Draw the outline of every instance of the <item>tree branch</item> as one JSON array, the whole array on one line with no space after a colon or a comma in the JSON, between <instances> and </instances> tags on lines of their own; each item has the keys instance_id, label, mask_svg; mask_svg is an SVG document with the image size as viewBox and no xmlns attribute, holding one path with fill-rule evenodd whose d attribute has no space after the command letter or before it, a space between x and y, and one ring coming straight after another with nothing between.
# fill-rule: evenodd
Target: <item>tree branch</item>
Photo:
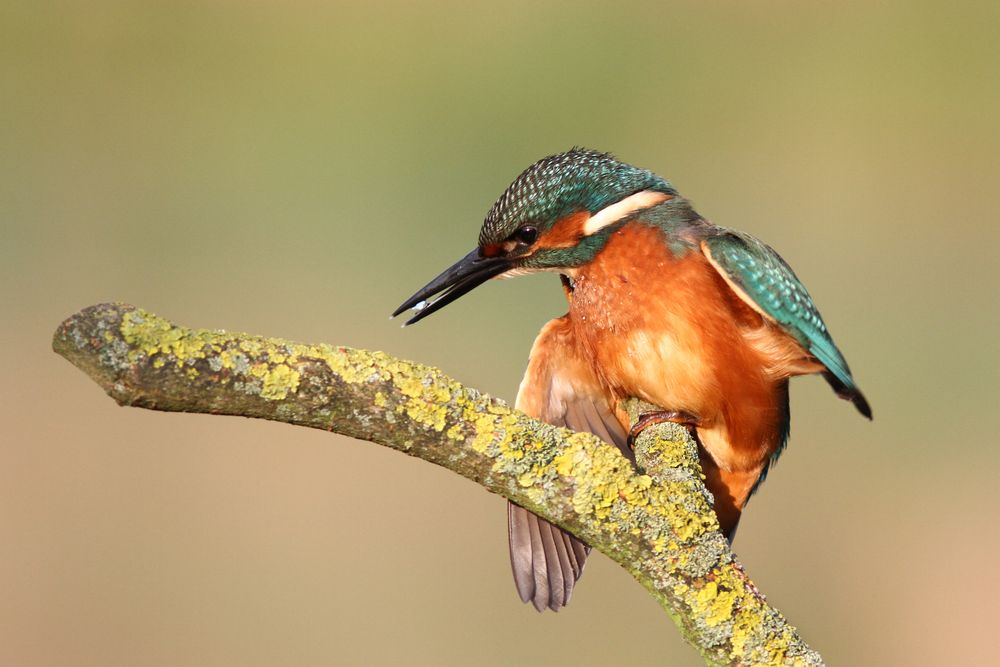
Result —
<instances>
[{"instance_id":1,"label":"tree branch","mask_svg":"<svg viewBox=\"0 0 1000 667\"><path fill-rule=\"evenodd\" d=\"M575 534L619 563L647 588L709 664L734 665L779 664L822 665L821 656L806 645L778 611L768 605L734 557L721 533L701 476L696 445L683 428L669 423L645 429L636 444L636 459L644 474L637 473L619 451L590 434L576 433L536 421L493 398L459 384L436 369L374 352L327 345L309 345L250 335L185 328L124 303L91 306L67 319L54 334L53 348L97 382L119 404L159 410L238 415L268 419L336 432L396 449L447 468L527 508ZM642 408L635 400L626 404L633 422Z\"/></svg>"}]
</instances>

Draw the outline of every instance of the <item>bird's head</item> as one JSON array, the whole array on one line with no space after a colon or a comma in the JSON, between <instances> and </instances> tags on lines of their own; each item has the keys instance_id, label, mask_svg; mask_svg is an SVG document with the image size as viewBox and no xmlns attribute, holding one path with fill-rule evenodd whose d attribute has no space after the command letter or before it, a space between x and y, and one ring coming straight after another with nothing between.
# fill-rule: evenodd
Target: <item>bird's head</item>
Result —
<instances>
[{"instance_id":1,"label":"bird's head","mask_svg":"<svg viewBox=\"0 0 1000 667\"><path fill-rule=\"evenodd\" d=\"M670 183L653 173L621 162L609 154L583 149L574 149L538 161L519 175L490 209L480 230L478 247L415 293L395 311L394 316L410 309L417 311L407 324L414 323L450 303L490 278L540 271L563 272L590 262L602 247L617 223L637 211L677 196Z\"/></svg>"}]
</instances>

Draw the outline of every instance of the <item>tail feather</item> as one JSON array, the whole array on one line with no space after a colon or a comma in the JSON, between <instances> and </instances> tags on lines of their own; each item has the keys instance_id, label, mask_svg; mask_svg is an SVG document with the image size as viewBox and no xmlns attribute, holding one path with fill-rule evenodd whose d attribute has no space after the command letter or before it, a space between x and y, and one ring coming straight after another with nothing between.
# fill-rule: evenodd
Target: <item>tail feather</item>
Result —
<instances>
[{"instance_id":1,"label":"tail feather","mask_svg":"<svg viewBox=\"0 0 1000 667\"><path fill-rule=\"evenodd\" d=\"M512 569L518 594L523 602L531 602L539 612L547 608L556 612L569 602L576 582L582 573L590 547L558 527L513 503L508 503L508 521L510 554Z\"/></svg>"},{"instance_id":2,"label":"tail feather","mask_svg":"<svg viewBox=\"0 0 1000 667\"><path fill-rule=\"evenodd\" d=\"M605 389L595 376L589 361L582 355L568 316L551 321L543 327L532 348L528 367L518 393L515 407L550 424L582 432L592 432L606 442L617 445L626 457L631 457L626 428L618 419L608 402ZM547 608L556 611L569 602L576 583L582 574L591 547L547 521L514 504L508 504L508 521L510 558L517 591L522 601L532 603L539 612Z\"/></svg>"}]
</instances>

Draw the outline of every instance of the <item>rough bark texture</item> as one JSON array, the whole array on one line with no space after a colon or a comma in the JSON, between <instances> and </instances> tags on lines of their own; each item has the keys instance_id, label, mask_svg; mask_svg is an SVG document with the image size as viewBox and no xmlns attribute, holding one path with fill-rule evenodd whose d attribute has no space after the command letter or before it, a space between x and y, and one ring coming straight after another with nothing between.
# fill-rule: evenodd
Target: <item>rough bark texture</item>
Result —
<instances>
[{"instance_id":1,"label":"rough bark texture","mask_svg":"<svg viewBox=\"0 0 1000 667\"><path fill-rule=\"evenodd\" d=\"M778 611L768 605L735 558L721 534L700 471L696 445L683 428L668 423L644 430L636 444L636 458L644 473L637 473L617 449L592 436L553 427L532 419L495 399L463 386L434 368L393 358L387 354L327 345L309 345L251 335L183 328L131 305L104 304L90 307L67 319L54 334L53 348L97 382L119 404L152 409L258 417L332 431L387 446L441 465L535 512L575 534L619 563L650 591L708 663L726 665L822 665L821 656L806 645ZM634 400L626 406L634 420L643 408Z\"/></svg>"}]
</instances>

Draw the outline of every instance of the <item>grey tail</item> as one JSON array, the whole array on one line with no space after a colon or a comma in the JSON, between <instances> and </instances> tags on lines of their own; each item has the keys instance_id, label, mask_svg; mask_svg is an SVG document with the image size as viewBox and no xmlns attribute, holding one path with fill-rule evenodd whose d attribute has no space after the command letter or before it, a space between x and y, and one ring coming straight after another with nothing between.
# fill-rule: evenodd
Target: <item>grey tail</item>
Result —
<instances>
[{"instance_id":1,"label":"grey tail","mask_svg":"<svg viewBox=\"0 0 1000 667\"><path fill-rule=\"evenodd\" d=\"M518 393L517 406L528 414L555 426L562 426L574 431L592 433L608 443L613 444L634 464L634 457L628 444L626 427L617 419L601 384L589 371L589 362L581 356L581 349L576 343L568 316L551 321L544 327L533 345L528 367ZM568 604L591 549L586 543L516 504L508 504L508 534L511 566L518 594L522 601L531 603L540 612L546 609L556 611Z\"/></svg>"},{"instance_id":2,"label":"grey tail","mask_svg":"<svg viewBox=\"0 0 1000 667\"><path fill-rule=\"evenodd\" d=\"M538 612L547 609L558 611L569 602L575 585L582 573L586 559L591 549L588 545L544 519L509 501L508 508L509 546L512 569L518 594L523 602L531 602Z\"/></svg>"}]
</instances>

